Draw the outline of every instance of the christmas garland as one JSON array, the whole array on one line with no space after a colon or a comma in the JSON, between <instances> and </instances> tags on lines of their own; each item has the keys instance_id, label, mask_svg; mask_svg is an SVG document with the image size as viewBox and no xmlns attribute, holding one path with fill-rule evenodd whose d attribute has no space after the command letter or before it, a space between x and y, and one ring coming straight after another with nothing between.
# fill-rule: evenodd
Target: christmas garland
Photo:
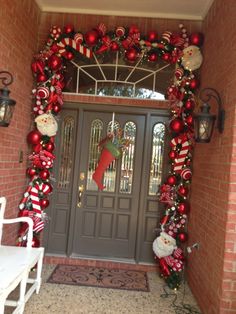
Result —
<instances>
[{"instance_id":1,"label":"christmas garland","mask_svg":"<svg viewBox=\"0 0 236 314\"><path fill-rule=\"evenodd\" d=\"M185 28L181 24L179 33L165 32L159 37L156 31L151 31L145 36L141 35L138 27L133 25L128 28L120 26L113 31L107 31L105 24L101 23L96 27L84 34L75 30L72 25L65 25L63 33L59 26L53 26L44 49L39 54L35 55L32 65L32 69L36 82L36 86L33 90L33 112L35 116L35 128L27 135L27 141L32 147L32 153L29 157L30 167L26 170L30 180L19 206L19 216L28 216L32 218L34 223L34 229L33 246L40 246L39 235L45 225L47 218L45 210L49 205L48 195L52 192L53 188L51 184L53 165L55 159L54 150L54 141L57 131L57 122L55 117L61 110L63 103L62 91L65 85L63 72L65 68L63 60L72 60L77 54L86 58L91 58L93 54L98 55L119 52L129 64L141 59L145 62L154 63L161 59L168 63L175 64L174 82L168 89L166 95L171 107L171 115L169 127L172 136L169 155L171 162L171 171L164 184L160 187L159 200L166 205L165 214L161 221L162 234L153 242L153 248L155 255L159 262L161 273L171 288L177 288L180 281L180 274L183 268L184 261L183 252L180 247L187 239L185 228L189 208L188 197L191 178L191 157L193 146L193 112L195 104L194 94L199 85L199 81L193 72L201 66L202 56L199 48L203 42L203 35L199 33L194 33L189 36ZM18 246L24 246L26 241L28 226L24 222L19 229ZM169 256L160 251L159 245L160 240L170 244Z\"/></svg>"}]
</instances>

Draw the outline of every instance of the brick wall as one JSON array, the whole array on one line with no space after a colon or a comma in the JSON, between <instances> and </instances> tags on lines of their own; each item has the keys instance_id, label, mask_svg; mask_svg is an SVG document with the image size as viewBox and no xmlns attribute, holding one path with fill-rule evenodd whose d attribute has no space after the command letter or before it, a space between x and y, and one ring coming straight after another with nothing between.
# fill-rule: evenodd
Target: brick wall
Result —
<instances>
[{"instance_id":1,"label":"brick wall","mask_svg":"<svg viewBox=\"0 0 236 314\"><path fill-rule=\"evenodd\" d=\"M36 52L39 17L40 12L34 1L28 0L21 1L17 0L6 1L0 0L0 70L6 70L11 72L14 77L14 83L8 88L12 91L10 97L16 100L15 112L10 126L6 128L0 126L0 196L7 196L7 207L6 216L11 217L15 217L18 211L17 207L22 195L26 181L25 170L26 170L28 147L26 141L26 136L30 129L31 125L31 96L32 82L31 65L32 55ZM9 229L5 238L9 242L14 242L16 238L16 228L14 227ZM19 157L20 151L23 151L23 163L19 163Z\"/></svg>"},{"instance_id":2,"label":"brick wall","mask_svg":"<svg viewBox=\"0 0 236 314\"><path fill-rule=\"evenodd\" d=\"M236 2L232 0L216 0L203 23L203 31L205 35L204 54L204 61L201 72L202 87L213 87L220 93L226 113L225 129L222 135L215 129L211 144L196 144L194 156L194 172L191 198L192 208L189 227L190 242L200 242L200 250L193 253L190 257L188 275L190 285L204 313L209 314L223 313L232 314L236 312L236 192L235 142L235 115L236 95L235 91L236 81L236 33L234 28L236 12ZM217 106L212 103L212 108Z\"/></svg>"}]
</instances>

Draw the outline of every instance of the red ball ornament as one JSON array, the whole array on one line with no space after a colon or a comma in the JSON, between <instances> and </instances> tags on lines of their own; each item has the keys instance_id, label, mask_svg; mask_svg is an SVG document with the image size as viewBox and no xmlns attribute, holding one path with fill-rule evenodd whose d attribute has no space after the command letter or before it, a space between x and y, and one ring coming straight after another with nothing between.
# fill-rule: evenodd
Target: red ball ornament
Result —
<instances>
[{"instance_id":1,"label":"red ball ornament","mask_svg":"<svg viewBox=\"0 0 236 314\"><path fill-rule=\"evenodd\" d=\"M39 246L40 248L40 240L35 236L33 236L32 243L32 247L38 248Z\"/></svg>"},{"instance_id":2,"label":"red ball ornament","mask_svg":"<svg viewBox=\"0 0 236 314\"><path fill-rule=\"evenodd\" d=\"M110 45L110 50L114 52L115 52L119 50L119 44L117 42L113 41L112 41Z\"/></svg>"},{"instance_id":3,"label":"red ball ornament","mask_svg":"<svg viewBox=\"0 0 236 314\"><path fill-rule=\"evenodd\" d=\"M177 238L181 243L185 243L187 241L188 237L187 233L185 232L181 232L177 234Z\"/></svg>"},{"instance_id":4,"label":"red ball ornament","mask_svg":"<svg viewBox=\"0 0 236 314\"><path fill-rule=\"evenodd\" d=\"M156 62L158 58L158 55L155 53L150 53L148 57L148 60L152 62Z\"/></svg>"},{"instance_id":5,"label":"red ball ornament","mask_svg":"<svg viewBox=\"0 0 236 314\"><path fill-rule=\"evenodd\" d=\"M38 74L37 77L37 81L38 83L47 81L48 78L47 77L44 73L40 73L42 74Z\"/></svg>"},{"instance_id":6,"label":"red ball ornament","mask_svg":"<svg viewBox=\"0 0 236 314\"><path fill-rule=\"evenodd\" d=\"M174 186L177 182L177 179L175 175L169 175L167 178L167 183L172 186L173 184Z\"/></svg>"},{"instance_id":7,"label":"red ball ornament","mask_svg":"<svg viewBox=\"0 0 236 314\"><path fill-rule=\"evenodd\" d=\"M43 180L47 180L50 176L50 172L46 169L42 170L41 170L39 174L39 177Z\"/></svg>"},{"instance_id":8,"label":"red ball ornament","mask_svg":"<svg viewBox=\"0 0 236 314\"><path fill-rule=\"evenodd\" d=\"M185 102L184 107L185 109L189 111L192 111L194 108L195 104L193 100L189 99Z\"/></svg>"},{"instance_id":9,"label":"red ball ornament","mask_svg":"<svg viewBox=\"0 0 236 314\"><path fill-rule=\"evenodd\" d=\"M179 203L177 207L177 212L181 215L187 214L188 213L190 208L189 203L185 202L181 203Z\"/></svg>"},{"instance_id":10,"label":"red ball ornament","mask_svg":"<svg viewBox=\"0 0 236 314\"><path fill-rule=\"evenodd\" d=\"M158 35L156 31L150 31L147 36L147 40L151 42L153 42L157 41L158 37Z\"/></svg>"},{"instance_id":11,"label":"red ball ornament","mask_svg":"<svg viewBox=\"0 0 236 314\"><path fill-rule=\"evenodd\" d=\"M161 58L163 58L161 59L167 62L169 62L171 60L171 56L170 53L164 53Z\"/></svg>"},{"instance_id":12,"label":"red ball ornament","mask_svg":"<svg viewBox=\"0 0 236 314\"><path fill-rule=\"evenodd\" d=\"M61 58L56 55L52 55L48 60L48 65L51 70L56 71L61 67L62 63L62 62Z\"/></svg>"},{"instance_id":13,"label":"red ball ornament","mask_svg":"<svg viewBox=\"0 0 236 314\"><path fill-rule=\"evenodd\" d=\"M52 110L52 111L56 114L60 112L62 108L60 104L58 103L57 103L53 105Z\"/></svg>"},{"instance_id":14,"label":"red ball ornament","mask_svg":"<svg viewBox=\"0 0 236 314\"><path fill-rule=\"evenodd\" d=\"M40 205L43 210L47 207L49 206L49 200L47 199L44 199L40 200Z\"/></svg>"},{"instance_id":15,"label":"red ball ornament","mask_svg":"<svg viewBox=\"0 0 236 314\"><path fill-rule=\"evenodd\" d=\"M98 40L98 32L94 30L90 31L88 31L85 35L84 37L85 41L88 46L95 46L97 44Z\"/></svg>"},{"instance_id":16,"label":"red ball ornament","mask_svg":"<svg viewBox=\"0 0 236 314\"><path fill-rule=\"evenodd\" d=\"M66 25L64 28L64 32L67 34L69 34L73 32L74 30L74 26L70 24Z\"/></svg>"},{"instance_id":17,"label":"red ball ornament","mask_svg":"<svg viewBox=\"0 0 236 314\"><path fill-rule=\"evenodd\" d=\"M185 122L186 122L188 126L192 126L194 122L194 119L192 115L190 115L185 118Z\"/></svg>"},{"instance_id":18,"label":"red ball ornament","mask_svg":"<svg viewBox=\"0 0 236 314\"><path fill-rule=\"evenodd\" d=\"M49 142L44 145L45 149L49 152L52 152L55 148L55 146L53 142Z\"/></svg>"},{"instance_id":19,"label":"red ball ornament","mask_svg":"<svg viewBox=\"0 0 236 314\"><path fill-rule=\"evenodd\" d=\"M136 60L138 56L138 53L136 49L132 48L128 50L127 50L125 54L126 59L131 62L137 61Z\"/></svg>"},{"instance_id":20,"label":"red ball ornament","mask_svg":"<svg viewBox=\"0 0 236 314\"><path fill-rule=\"evenodd\" d=\"M40 132L36 130L34 130L30 132L27 137L27 140L29 144L34 145L39 144L41 140L41 136L42 136Z\"/></svg>"},{"instance_id":21,"label":"red ball ornament","mask_svg":"<svg viewBox=\"0 0 236 314\"><path fill-rule=\"evenodd\" d=\"M192 79L189 83L189 87L193 90L197 89L200 85L200 81L197 79Z\"/></svg>"},{"instance_id":22,"label":"red ball ornament","mask_svg":"<svg viewBox=\"0 0 236 314\"><path fill-rule=\"evenodd\" d=\"M191 45L202 46L202 45L204 41L204 36L203 34L198 32L199 33L192 33L189 38L189 40Z\"/></svg>"},{"instance_id":23,"label":"red ball ornament","mask_svg":"<svg viewBox=\"0 0 236 314\"><path fill-rule=\"evenodd\" d=\"M179 133L183 130L184 126L184 124L182 120L178 118L177 118L173 120L172 120L170 124L170 128L173 132L178 133Z\"/></svg>"},{"instance_id":24,"label":"red ball ornament","mask_svg":"<svg viewBox=\"0 0 236 314\"><path fill-rule=\"evenodd\" d=\"M187 187L181 185L178 189L178 194L184 197L186 197L187 196L189 191Z\"/></svg>"},{"instance_id":25,"label":"red ball ornament","mask_svg":"<svg viewBox=\"0 0 236 314\"><path fill-rule=\"evenodd\" d=\"M35 168L30 168L30 166L27 170L27 175L29 175L31 177L35 176L37 172Z\"/></svg>"},{"instance_id":26,"label":"red ball ornament","mask_svg":"<svg viewBox=\"0 0 236 314\"><path fill-rule=\"evenodd\" d=\"M74 56L73 52L69 51L66 51L65 55L64 56L66 59L70 61L71 60L75 57Z\"/></svg>"},{"instance_id":27,"label":"red ball ornament","mask_svg":"<svg viewBox=\"0 0 236 314\"><path fill-rule=\"evenodd\" d=\"M168 154L169 158L173 160L177 157L177 152L173 150L171 150Z\"/></svg>"}]
</instances>

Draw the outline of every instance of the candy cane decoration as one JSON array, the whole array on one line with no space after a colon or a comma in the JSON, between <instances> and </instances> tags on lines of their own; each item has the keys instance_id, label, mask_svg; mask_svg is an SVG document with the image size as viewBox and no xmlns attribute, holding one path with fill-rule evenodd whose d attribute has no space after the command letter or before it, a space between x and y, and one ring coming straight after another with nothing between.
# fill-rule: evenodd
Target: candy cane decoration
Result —
<instances>
[{"instance_id":1,"label":"candy cane decoration","mask_svg":"<svg viewBox=\"0 0 236 314\"><path fill-rule=\"evenodd\" d=\"M187 156L190 149L190 143L186 135L181 135L172 139L170 144L173 149L176 149L176 147L179 143L181 146L181 148L178 154L177 158L174 159L174 163L173 170L178 173L180 173L182 169L185 164L185 159Z\"/></svg>"},{"instance_id":2,"label":"candy cane decoration","mask_svg":"<svg viewBox=\"0 0 236 314\"><path fill-rule=\"evenodd\" d=\"M32 187L30 184L27 189L23 195L23 197L20 202L19 206L18 206L20 210L23 210L28 199L30 194L29 194L32 188Z\"/></svg>"},{"instance_id":3,"label":"candy cane decoration","mask_svg":"<svg viewBox=\"0 0 236 314\"><path fill-rule=\"evenodd\" d=\"M92 56L92 51L89 49L78 43L73 39L69 38L64 38L58 43L57 44L59 48L59 50L58 52L63 56L67 55L66 54L66 46L72 47L74 49L79 52L83 55L87 57L87 58L91 58Z\"/></svg>"}]
</instances>

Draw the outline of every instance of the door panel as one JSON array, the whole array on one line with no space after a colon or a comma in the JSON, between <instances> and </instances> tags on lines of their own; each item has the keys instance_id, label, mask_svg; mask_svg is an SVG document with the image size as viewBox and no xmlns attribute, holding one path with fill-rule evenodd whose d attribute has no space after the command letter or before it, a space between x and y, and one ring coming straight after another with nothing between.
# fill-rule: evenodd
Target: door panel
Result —
<instances>
[{"instance_id":1,"label":"door panel","mask_svg":"<svg viewBox=\"0 0 236 314\"><path fill-rule=\"evenodd\" d=\"M73 255L79 255L109 257L135 259L136 234L137 230L139 199L142 162L142 156L145 126L145 115L116 114L115 119L123 129L127 121L132 121L137 127L137 134L134 148L133 181L128 183L133 187L129 190L121 189L121 177L123 181L123 174L121 170L122 162L122 158L116 160L111 175L107 174L107 179L104 184L109 184L109 188L99 191L87 181L91 175L90 165L88 165L89 156L90 138L86 135L91 134L91 126L95 120L100 120L104 124L101 133L103 139L107 134L107 128L111 120L111 113L91 112L88 111L84 113L83 124L83 129L84 135L82 141L83 152L80 152L80 172L86 173L84 180L79 179L78 186L83 185L84 190L82 200L82 206L76 209L74 234L73 235Z\"/></svg>"}]
</instances>

